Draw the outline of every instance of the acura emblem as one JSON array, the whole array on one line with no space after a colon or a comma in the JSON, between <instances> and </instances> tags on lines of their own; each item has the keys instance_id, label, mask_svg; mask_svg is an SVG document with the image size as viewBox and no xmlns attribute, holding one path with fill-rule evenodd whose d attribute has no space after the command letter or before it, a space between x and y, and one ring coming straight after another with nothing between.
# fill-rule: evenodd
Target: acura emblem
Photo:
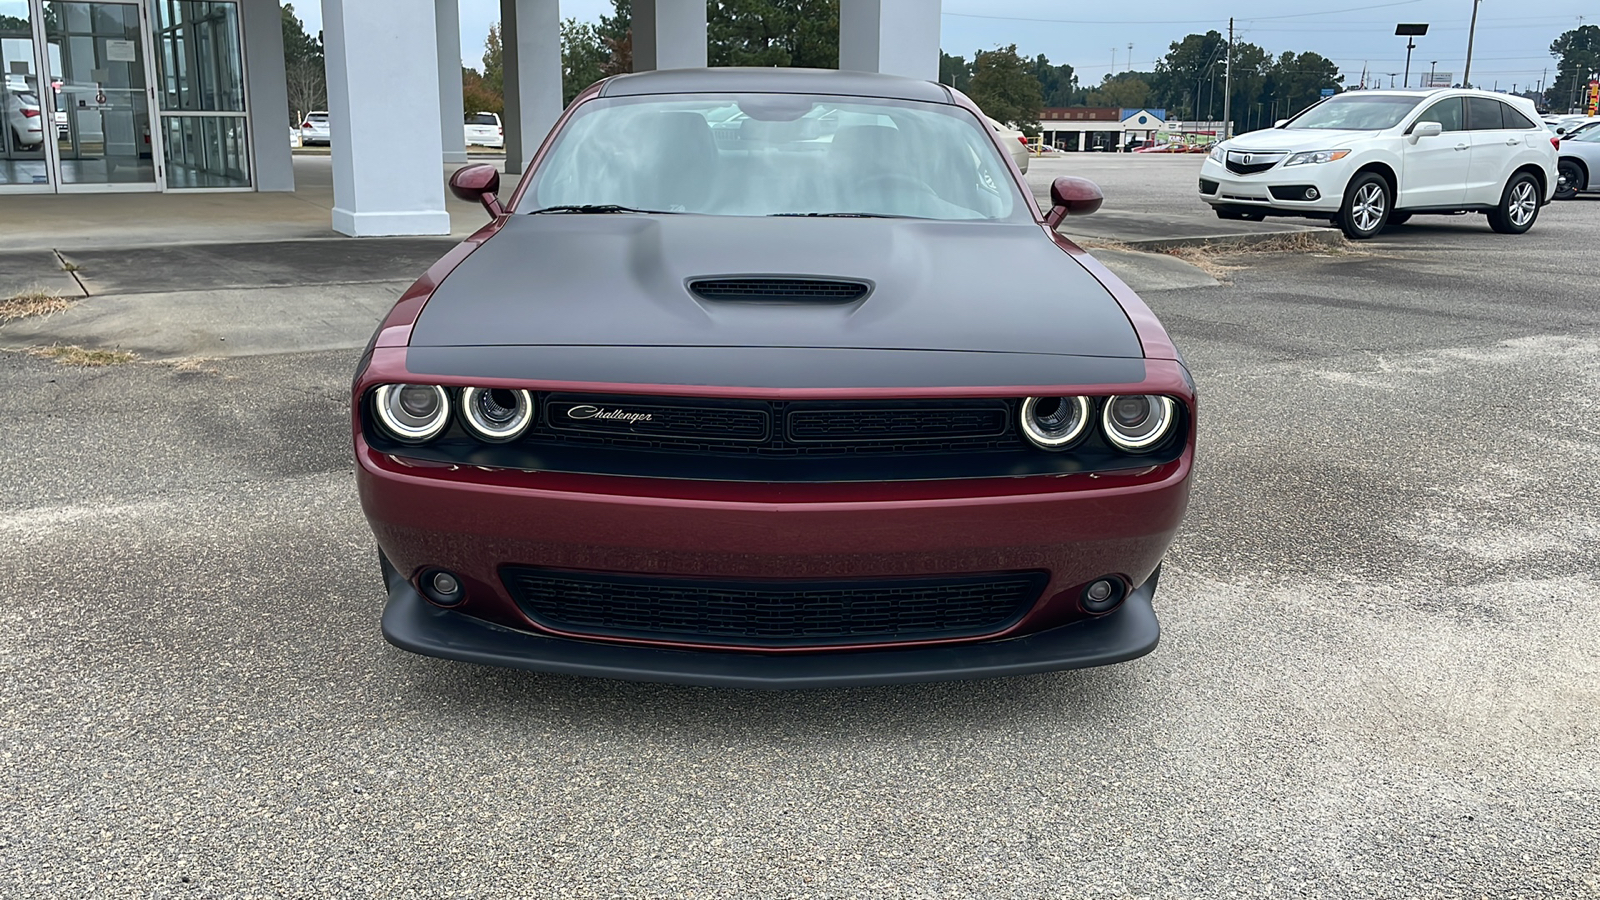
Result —
<instances>
[{"instance_id":1,"label":"acura emblem","mask_svg":"<svg viewBox=\"0 0 1600 900\"><path fill-rule=\"evenodd\" d=\"M1245 164L1249 164L1253 162L1253 155L1248 153L1243 156L1243 161Z\"/></svg>"}]
</instances>

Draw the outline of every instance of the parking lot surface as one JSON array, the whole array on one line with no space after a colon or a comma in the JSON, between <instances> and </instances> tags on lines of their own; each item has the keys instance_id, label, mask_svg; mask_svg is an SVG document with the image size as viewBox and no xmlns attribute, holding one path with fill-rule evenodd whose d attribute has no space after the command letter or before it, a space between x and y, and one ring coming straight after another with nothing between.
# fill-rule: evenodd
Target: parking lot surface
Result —
<instances>
[{"instance_id":1,"label":"parking lot surface","mask_svg":"<svg viewBox=\"0 0 1600 900\"><path fill-rule=\"evenodd\" d=\"M1477 217L1425 219L1347 251L1231 257L1223 286L1145 293L1183 349L1200 387L1202 427L1194 502L1155 596L1164 639L1153 655L1116 667L989 682L792 693L748 693L542 676L414 657L382 642L376 553L355 498L345 396L356 353L340 351L78 370L18 353L0 354L0 580L0 895L8 897L1059 897L1600 898L1600 587L1596 583L1600 488L1600 309L1580 255L1600 231L1600 200L1549 206L1528 236L1497 236ZM1185 162L1134 157L1085 161L1111 198L1149 190L1159 204L1196 202Z\"/></svg>"}]
</instances>

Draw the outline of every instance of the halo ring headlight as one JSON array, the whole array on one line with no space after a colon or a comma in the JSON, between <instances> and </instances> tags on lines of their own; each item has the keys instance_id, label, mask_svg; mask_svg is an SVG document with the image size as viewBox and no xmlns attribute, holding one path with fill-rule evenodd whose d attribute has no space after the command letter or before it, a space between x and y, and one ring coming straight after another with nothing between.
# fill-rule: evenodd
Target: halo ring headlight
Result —
<instances>
[{"instance_id":1,"label":"halo ring headlight","mask_svg":"<svg viewBox=\"0 0 1600 900\"><path fill-rule=\"evenodd\" d=\"M1169 433L1176 419L1174 402L1171 398L1157 395L1116 395L1108 398L1103 408L1101 417L1103 430L1110 443L1123 451L1138 452L1148 449L1163 440Z\"/></svg>"},{"instance_id":2,"label":"halo ring headlight","mask_svg":"<svg viewBox=\"0 0 1600 900\"><path fill-rule=\"evenodd\" d=\"M525 432L533 418L533 403L528 390L468 387L462 390L461 401L462 417L473 435L485 441L498 443L514 440Z\"/></svg>"},{"instance_id":3,"label":"halo ring headlight","mask_svg":"<svg viewBox=\"0 0 1600 900\"><path fill-rule=\"evenodd\" d=\"M391 384L378 387L374 395L374 410L383 429L396 439L406 443L424 443L438 436L447 427L450 414L450 397L443 387L435 385L401 384Z\"/></svg>"},{"instance_id":4,"label":"halo ring headlight","mask_svg":"<svg viewBox=\"0 0 1600 900\"><path fill-rule=\"evenodd\" d=\"M1086 432L1092 419L1092 407L1088 398L1083 396L1027 397L1022 403L1019 417L1022 430L1030 442L1043 449L1050 450L1063 449L1075 442Z\"/></svg>"}]
</instances>

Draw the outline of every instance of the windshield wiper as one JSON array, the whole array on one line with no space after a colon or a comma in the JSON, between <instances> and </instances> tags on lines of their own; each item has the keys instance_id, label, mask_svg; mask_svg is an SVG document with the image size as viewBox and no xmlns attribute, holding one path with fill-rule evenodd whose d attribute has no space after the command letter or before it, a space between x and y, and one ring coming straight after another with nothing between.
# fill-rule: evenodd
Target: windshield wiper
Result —
<instances>
[{"instance_id":1,"label":"windshield wiper","mask_svg":"<svg viewBox=\"0 0 1600 900\"><path fill-rule=\"evenodd\" d=\"M860 212L787 212L771 214L769 215L775 217L844 217L867 218L912 218L907 216L888 214Z\"/></svg>"},{"instance_id":2,"label":"windshield wiper","mask_svg":"<svg viewBox=\"0 0 1600 900\"><path fill-rule=\"evenodd\" d=\"M629 213L660 214L674 214L669 211L640 209L628 207L616 204L586 204L584 205L558 205L534 210L529 214L558 213L596 214Z\"/></svg>"}]
</instances>

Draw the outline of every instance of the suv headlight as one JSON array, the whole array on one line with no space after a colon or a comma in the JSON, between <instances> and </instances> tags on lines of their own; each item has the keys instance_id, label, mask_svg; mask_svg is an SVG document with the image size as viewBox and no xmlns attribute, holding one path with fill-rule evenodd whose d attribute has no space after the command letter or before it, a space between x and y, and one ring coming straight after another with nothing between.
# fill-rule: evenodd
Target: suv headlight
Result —
<instances>
[{"instance_id":1,"label":"suv headlight","mask_svg":"<svg viewBox=\"0 0 1600 900\"><path fill-rule=\"evenodd\" d=\"M1225 163L1226 151L1220 142L1213 146L1209 152L1209 157L1213 160L1220 163Z\"/></svg>"},{"instance_id":2,"label":"suv headlight","mask_svg":"<svg viewBox=\"0 0 1600 900\"><path fill-rule=\"evenodd\" d=\"M1284 163L1285 167L1310 164L1322 164L1342 159L1350 153L1349 149L1336 149L1299 152L1294 154Z\"/></svg>"}]
</instances>

